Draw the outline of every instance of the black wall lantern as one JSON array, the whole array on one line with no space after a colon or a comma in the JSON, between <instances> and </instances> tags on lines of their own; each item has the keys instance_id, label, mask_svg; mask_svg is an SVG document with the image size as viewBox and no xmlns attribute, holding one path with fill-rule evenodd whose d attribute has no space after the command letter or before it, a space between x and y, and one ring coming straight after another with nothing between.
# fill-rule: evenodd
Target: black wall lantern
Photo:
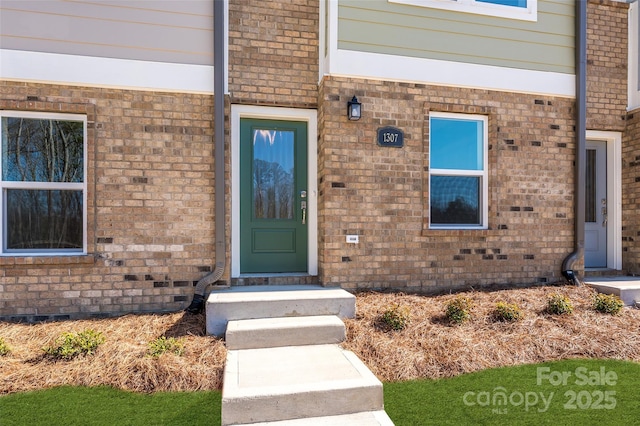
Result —
<instances>
[{"instance_id":1,"label":"black wall lantern","mask_svg":"<svg viewBox=\"0 0 640 426\"><path fill-rule=\"evenodd\" d=\"M355 95L354 95L352 99L348 103L348 119L354 121L359 120L361 117L361 104L357 99Z\"/></svg>"}]
</instances>

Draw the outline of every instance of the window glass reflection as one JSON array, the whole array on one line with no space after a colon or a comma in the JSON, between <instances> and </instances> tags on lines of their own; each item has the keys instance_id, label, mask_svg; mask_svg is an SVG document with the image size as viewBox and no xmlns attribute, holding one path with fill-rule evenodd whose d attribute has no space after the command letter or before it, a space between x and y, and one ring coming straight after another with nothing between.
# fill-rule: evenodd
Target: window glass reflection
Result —
<instances>
[{"instance_id":1,"label":"window glass reflection","mask_svg":"<svg viewBox=\"0 0 640 426\"><path fill-rule=\"evenodd\" d=\"M294 132L290 131L260 129L253 132L253 214L256 219L292 219L294 215Z\"/></svg>"},{"instance_id":2,"label":"window glass reflection","mask_svg":"<svg viewBox=\"0 0 640 426\"><path fill-rule=\"evenodd\" d=\"M76 249L81 250L83 246L83 200L82 191L52 190L38 190L9 189L6 191L7 209L6 229L7 235L7 250L46 249Z\"/></svg>"},{"instance_id":3,"label":"window glass reflection","mask_svg":"<svg viewBox=\"0 0 640 426\"><path fill-rule=\"evenodd\" d=\"M480 178L476 177L442 176L431 176L430 190L431 208L431 224L480 224L480 208L479 204L480 184Z\"/></svg>"},{"instance_id":4,"label":"window glass reflection","mask_svg":"<svg viewBox=\"0 0 640 426\"><path fill-rule=\"evenodd\" d=\"M466 120L446 118L430 118L430 148L431 168L454 170L482 170L484 166L483 122L478 120Z\"/></svg>"},{"instance_id":5,"label":"window glass reflection","mask_svg":"<svg viewBox=\"0 0 640 426\"><path fill-rule=\"evenodd\" d=\"M72 121L48 119L36 119L16 117L4 117L2 125L3 132L2 139L2 180L7 181L44 182L83 182L83 149L84 123L77 121Z\"/></svg>"}]
</instances>

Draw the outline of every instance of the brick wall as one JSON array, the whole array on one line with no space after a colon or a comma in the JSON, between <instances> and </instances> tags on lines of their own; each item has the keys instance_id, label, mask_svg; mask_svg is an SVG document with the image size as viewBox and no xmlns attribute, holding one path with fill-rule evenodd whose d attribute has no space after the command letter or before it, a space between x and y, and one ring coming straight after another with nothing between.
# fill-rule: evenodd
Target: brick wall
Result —
<instances>
[{"instance_id":1,"label":"brick wall","mask_svg":"<svg viewBox=\"0 0 640 426\"><path fill-rule=\"evenodd\" d=\"M318 60L318 36L319 5L318 0L293 0L289 1L273 0L231 0L229 4L229 89L233 103L244 103L313 108L317 105Z\"/></svg>"},{"instance_id":2,"label":"brick wall","mask_svg":"<svg viewBox=\"0 0 640 426\"><path fill-rule=\"evenodd\" d=\"M320 86L319 203L321 280L327 285L339 284L346 288L392 288L427 292L466 286L501 284L525 284L561 281L560 268L563 260L573 248L573 219L574 101L570 99L458 88L434 87L426 85L327 77ZM428 118L430 111L482 114L489 116L489 230L428 230ZM405 132L405 146L400 149L376 146L376 128L388 125L397 126ZM363 104L363 119L350 123L345 116L345 104L355 94ZM345 244L346 234L359 234L360 244Z\"/></svg>"},{"instance_id":3,"label":"brick wall","mask_svg":"<svg viewBox=\"0 0 640 426\"><path fill-rule=\"evenodd\" d=\"M191 299L194 282L211 270L214 254L213 97L204 95L148 92L4 82L0 82L0 109L79 113L88 115L88 255L64 257L0 257L0 318L42 319L57 316L100 316L116 313L183 309Z\"/></svg>"},{"instance_id":4,"label":"brick wall","mask_svg":"<svg viewBox=\"0 0 640 426\"><path fill-rule=\"evenodd\" d=\"M628 29L627 24L628 4L609 0L589 0L587 12L587 129L592 130L624 131L627 103L627 81Z\"/></svg>"},{"instance_id":5,"label":"brick wall","mask_svg":"<svg viewBox=\"0 0 640 426\"><path fill-rule=\"evenodd\" d=\"M429 292L465 286L553 282L561 279L560 264L573 247L574 103L571 99L479 90L332 77L324 78L318 91L319 1L235 0L229 1L229 103L318 108L319 255L320 279L326 285L341 285L346 288L390 288ZM88 256L0 258L0 318L104 315L127 312L174 310L187 306L194 282L210 271L214 256L213 96L0 82L0 108L33 111L51 111L87 114L89 131ZM636 219L640 186L636 163L640 164L640 113L626 115L626 4L605 0L590 0L588 30L588 129L624 131L623 174L625 269L640 270L640 253L633 242L640 237L640 221ZM489 230L476 231L428 230L428 118L431 111L481 114L489 116ZM387 125L397 126L405 132L405 146L400 149L377 147L375 139L376 128ZM363 104L363 118L357 122L347 122L345 104L355 94ZM345 235L360 235L360 244L346 244Z\"/></svg>"},{"instance_id":6,"label":"brick wall","mask_svg":"<svg viewBox=\"0 0 640 426\"><path fill-rule=\"evenodd\" d=\"M623 269L628 273L636 274L640 273L640 238L640 197L640 108L628 113L626 130L623 135L622 148L622 205L623 209L622 216L623 225L622 229Z\"/></svg>"},{"instance_id":7,"label":"brick wall","mask_svg":"<svg viewBox=\"0 0 640 426\"><path fill-rule=\"evenodd\" d=\"M590 1L588 5L587 42L587 130L613 131L622 132L622 228L623 270L628 273L640 273L640 249L635 242L640 239L640 224L638 198L640 194L640 121L639 111L627 112L628 24L628 4L608 0Z\"/></svg>"}]
</instances>

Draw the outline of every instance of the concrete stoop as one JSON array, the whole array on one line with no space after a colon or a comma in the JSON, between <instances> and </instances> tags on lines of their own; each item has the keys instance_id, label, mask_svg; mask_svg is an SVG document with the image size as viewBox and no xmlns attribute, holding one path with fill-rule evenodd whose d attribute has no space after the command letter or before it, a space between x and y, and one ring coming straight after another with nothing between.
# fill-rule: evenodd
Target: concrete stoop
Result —
<instances>
[{"instance_id":1,"label":"concrete stoop","mask_svg":"<svg viewBox=\"0 0 640 426\"><path fill-rule=\"evenodd\" d=\"M354 353L344 350L337 344L345 340L345 327L341 318L355 317L355 297L344 290L309 286L258 286L249 288L233 288L212 294L207 302L207 333L219 335L226 333L227 354L222 397L222 425L328 425L394 425L383 408L383 385Z\"/></svg>"},{"instance_id":2,"label":"concrete stoop","mask_svg":"<svg viewBox=\"0 0 640 426\"><path fill-rule=\"evenodd\" d=\"M351 318L355 316L355 296L341 289L307 285L287 285L285 286L262 286L232 287L228 289L211 293L206 304L206 325L207 333L217 336L223 336L225 332L228 321L236 320L288 317L333 315L343 318Z\"/></svg>"},{"instance_id":3,"label":"concrete stoop","mask_svg":"<svg viewBox=\"0 0 640 426\"><path fill-rule=\"evenodd\" d=\"M585 283L598 291L598 292L606 294L614 294L620 297L625 305L626 306L636 306L636 304L640 303L640 277L618 276L611 277L590 277L585 279Z\"/></svg>"}]
</instances>

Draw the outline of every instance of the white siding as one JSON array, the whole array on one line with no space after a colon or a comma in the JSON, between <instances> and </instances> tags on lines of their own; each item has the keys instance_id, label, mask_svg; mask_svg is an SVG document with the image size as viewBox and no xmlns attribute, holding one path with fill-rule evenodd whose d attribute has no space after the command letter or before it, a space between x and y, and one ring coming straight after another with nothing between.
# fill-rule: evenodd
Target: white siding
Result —
<instances>
[{"instance_id":1,"label":"white siding","mask_svg":"<svg viewBox=\"0 0 640 426\"><path fill-rule=\"evenodd\" d=\"M80 1L70 0L30 1L0 0L0 49L97 57L213 66L213 1Z\"/></svg>"}]
</instances>

